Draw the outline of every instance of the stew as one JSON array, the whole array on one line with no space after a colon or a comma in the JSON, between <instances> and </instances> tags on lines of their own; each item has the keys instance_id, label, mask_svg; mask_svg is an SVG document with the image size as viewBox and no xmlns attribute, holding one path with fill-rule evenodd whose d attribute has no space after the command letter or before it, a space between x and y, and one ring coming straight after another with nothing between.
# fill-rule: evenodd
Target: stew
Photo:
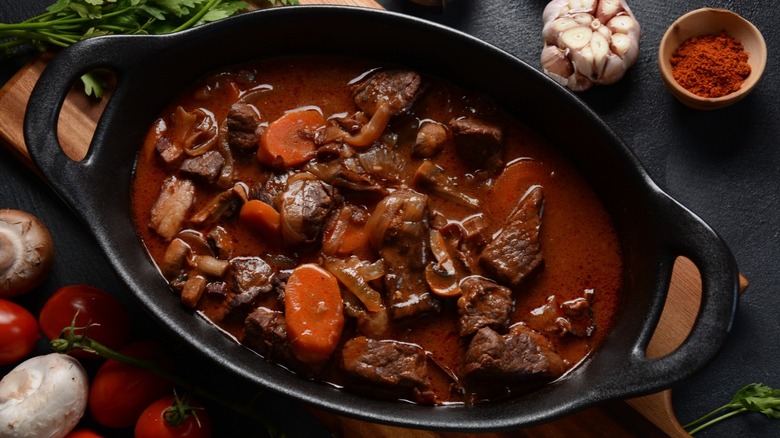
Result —
<instances>
[{"instance_id":1,"label":"stew","mask_svg":"<svg viewBox=\"0 0 780 438\"><path fill-rule=\"evenodd\" d=\"M500 108L490 97L403 67L344 57L301 56L276 58L233 67L209 75L170 104L151 127L138 158L133 185L133 206L138 231L150 254L181 301L261 356L307 378L377 397L389 397L423 404L472 403L514 396L560 378L589 355L608 332L621 295L622 257L618 236L602 203L573 165L539 134Z\"/></svg>"}]
</instances>

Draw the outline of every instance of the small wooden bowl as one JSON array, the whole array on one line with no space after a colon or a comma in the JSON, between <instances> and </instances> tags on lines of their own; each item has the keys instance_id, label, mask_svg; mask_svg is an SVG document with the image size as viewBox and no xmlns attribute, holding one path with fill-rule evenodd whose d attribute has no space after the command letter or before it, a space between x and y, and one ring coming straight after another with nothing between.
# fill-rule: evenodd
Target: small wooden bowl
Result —
<instances>
[{"instance_id":1,"label":"small wooden bowl","mask_svg":"<svg viewBox=\"0 0 780 438\"><path fill-rule=\"evenodd\" d=\"M697 109L708 110L726 107L743 99L755 86L763 74L766 62L767 52L765 40L759 31L754 25L737 14L729 10L712 8L702 8L690 12L677 19L667 30L660 43L658 54L658 62L661 75L666 85L677 99L687 106ZM672 73L671 58L674 51L685 41L690 37L717 34L724 30L730 35L740 41L749 56L748 63L751 68L751 72L739 90L721 97L708 98L697 95L682 87L675 79Z\"/></svg>"}]
</instances>

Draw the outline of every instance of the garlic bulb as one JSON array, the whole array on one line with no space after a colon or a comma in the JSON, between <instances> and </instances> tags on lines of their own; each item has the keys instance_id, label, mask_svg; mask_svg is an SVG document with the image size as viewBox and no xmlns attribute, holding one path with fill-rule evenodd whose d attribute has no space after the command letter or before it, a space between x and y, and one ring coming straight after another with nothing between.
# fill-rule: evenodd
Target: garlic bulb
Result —
<instances>
[{"instance_id":1,"label":"garlic bulb","mask_svg":"<svg viewBox=\"0 0 780 438\"><path fill-rule=\"evenodd\" d=\"M561 84L574 91L585 91L594 84L611 84L617 82L637 60L639 51L640 26L624 0L552 0L545 8L543 14L543 29L544 47L541 54L541 63L544 72Z\"/></svg>"}]
</instances>

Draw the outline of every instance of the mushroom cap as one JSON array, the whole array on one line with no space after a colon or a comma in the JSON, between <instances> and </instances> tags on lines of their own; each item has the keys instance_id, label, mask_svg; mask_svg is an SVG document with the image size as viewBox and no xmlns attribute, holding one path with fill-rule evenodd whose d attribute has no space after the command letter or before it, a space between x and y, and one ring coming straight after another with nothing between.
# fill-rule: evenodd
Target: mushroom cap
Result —
<instances>
[{"instance_id":1,"label":"mushroom cap","mask_svg":"<svg viewBox=\"0 0 780 438\"><path fill-rule=\"evenodd\" d=\"M42 283L48 275L53 264L54 254L54 246L51 235L46 227L38 218L24 211L3 208L0 212L0 298L8 298L27 293Z\"/></svg>"},{"instance_id":2,"label":"mushroom cap","mask_svg":"<svg viewBox=\"0 0 780 438\"><path fill-rule=\"evenodd\" d=\"M20 364L0 380L0 436L11 436L19 438L36 438L40 437L61 438L67 435L78 423L86 411L88 396L88 376L78 360L68 355L59 353L52 353L33 357Z\"/></svg>"}]
</instances>

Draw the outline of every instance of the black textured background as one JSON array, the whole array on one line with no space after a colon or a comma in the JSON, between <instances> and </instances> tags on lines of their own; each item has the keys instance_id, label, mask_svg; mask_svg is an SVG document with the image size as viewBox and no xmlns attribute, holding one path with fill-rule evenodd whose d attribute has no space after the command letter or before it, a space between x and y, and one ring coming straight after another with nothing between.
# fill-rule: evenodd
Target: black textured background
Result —
<instances>
[{"instance_id":1,"label":"black textured background","mask_svg":"<svg viewBox=\"0 0 780 438\"><path fill-rule=\"evenodd\" d=\"M731 247L742 273L751 281L747 292L741 299L732 334L719 356L704 370L673 389L673 399L678 418L684 423L730 400L736 389L755 381L780 388L780 180L780 80L778 73L780 11L772 1L635 1L628 3L641 25L640 58L623 80L612 86L595 88L579 96L594 109L636 153L658 185L710 224ZM699 7L721 7L735 11L756 25L766 38L769 54L765 76L751 95L732 107L704 113L681 106L664 87L657 68L657 48L665 29L680 15ZM58 259L52 276L34 293L17 300L36 311L46 297L62 284L86 283L110 291L132 309L134 305L90 235L53 193L3 149L0 153L0 208L19 208L37 215L50 227L55 239ZM407 0L377 0L387 9L421 17L464 31L500 47L537 68L541 45L541 16L546 0L453 0L443 8L421 7ZM730 420L696 436L706 437L754 436L761 437L780 436L780 422L771 421L758 414L747 414ZM292 436L324 436L293 404L275 397L265 397L269 412L288 428ZM0 0L0 22L18 21L41 12L52 0ZM23 59L0 60L0 85L22 65ZM155 333L154 323L139 313L136 328L141 334ZM560 119L561 127L565 129L566 119Z\"/></svg>"}]
</instances>

